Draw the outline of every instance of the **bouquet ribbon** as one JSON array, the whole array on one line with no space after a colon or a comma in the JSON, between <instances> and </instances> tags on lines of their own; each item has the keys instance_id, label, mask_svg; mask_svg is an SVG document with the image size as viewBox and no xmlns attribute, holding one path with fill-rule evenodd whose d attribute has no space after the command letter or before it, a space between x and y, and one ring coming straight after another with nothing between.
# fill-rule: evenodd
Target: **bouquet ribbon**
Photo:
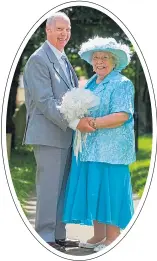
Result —
<instances>
[{"instance_id":1,"label":"bouquet ribbon","mask_svg":"<svg viewBox=\"0 0 157 261\"><path fill-rule=\"evenodd\" d=\"M76 160L78 160L78 155L80 151L81 154L82 150L82 141L85 142L88 134L87 133L83 133L83 134L78 130L76 130L74 140L73 146L74 152L75 157L76 155Z\"/></svg>"}]
</instances>

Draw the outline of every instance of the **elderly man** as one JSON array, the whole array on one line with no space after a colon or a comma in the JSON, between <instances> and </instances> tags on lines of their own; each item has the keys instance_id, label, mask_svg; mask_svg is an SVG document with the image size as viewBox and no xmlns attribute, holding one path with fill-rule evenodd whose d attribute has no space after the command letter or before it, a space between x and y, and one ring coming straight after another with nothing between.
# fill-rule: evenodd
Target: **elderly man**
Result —
<instances>
[{"instance_id":1,"label":"elderly man","mask_svg":"<svg viewBox=\"0 0 157 261\"><path fill-rule=\"evenodd\" d=\"M64 52L64 48L71 36L71 27L69 18L63 12L59 12L47 19L46 30L47 40L36 52L32 54L27 63L25 68L24 75L25 99L27 111L27 123L23 143L33 145L37 167L36 180L37 202L35 228L38 234L50 245L59 250L65 246L78 246L79 241L71 241L66 239L66 232L65 225L61 221L62 217L65 187L68 176L71 157L72 129L77 129L83 132L91 132L95 130L89 124L89 118L85 118L69 123L65 120L57 108L58 103L61 99L64 93L70 89L78 86L78 81L75 73Z\"/></svg>"}]
</instances>

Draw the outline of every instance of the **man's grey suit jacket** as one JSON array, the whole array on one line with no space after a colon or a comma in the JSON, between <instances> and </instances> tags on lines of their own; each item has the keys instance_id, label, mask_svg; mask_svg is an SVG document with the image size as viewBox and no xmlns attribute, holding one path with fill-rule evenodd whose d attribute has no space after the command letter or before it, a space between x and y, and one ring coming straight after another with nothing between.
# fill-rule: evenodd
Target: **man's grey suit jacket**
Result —
<instances>
[{"instance_id":1,"label":"man's grey suit jacket","mask_svg":"<svg viewBox=\"0 0 157 261\"><path fill-rule=\"evenodd\" d=\"M70 147L72 139L72 129L69 128L67 122L60 113L56 106L61 100L62 96L72 87L66 76L55 55L47 43L45 42L36 52L32 54L27 63L25 67L24 76L25 102L27 110L25 136L24 134L23 144L32 144L45 145L52 146L60 148L66 148ZM75 87L78 87L78 80L76 75L71 65L72 76Z\"/></svg>"}]
</instances>

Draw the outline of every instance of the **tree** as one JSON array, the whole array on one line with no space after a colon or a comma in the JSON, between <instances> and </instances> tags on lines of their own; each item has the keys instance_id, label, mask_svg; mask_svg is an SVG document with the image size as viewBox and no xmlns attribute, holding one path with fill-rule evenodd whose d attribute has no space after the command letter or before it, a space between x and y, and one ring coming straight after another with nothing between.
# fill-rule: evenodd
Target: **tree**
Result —
<instances>
[{"instance_id":1,"label":"tree","mask_svg":"<svg viewBox=\"0 0 157 261\"><path fill-rule=\"evenodd\" d=\"M14 75L13 80L11 86L9 98L8 102L7 115L6 129L6 133L11 133L12 135L12 142L11 147L14 147L15 144L14 143L15 128L13 120L13 116L16 108L16 98L19 79L19 76L22 64L22 59L21 57L17 65Z\"/></svg>"},{"instance_id":2,"label":"tree","mask_svg":"<svg viewBox=\"0 0 157 261\"><path fill-rule=\"evenodd\" d=\"M45 38L44 27L45 29L45 23L43 23L36 31L31 38L25 48L20 58L16 68L11 86L8 103L7 113L6 132L7 133L11 133L12 135L12 142L11 147L14 148L15 144L15 138L14 140L15 130L15 126L13 120L13 116L15 112L16 106L16 101L17 89L19 85L19 77L20 75L23 71L23 69L28 59L33 52L44 42Z\"/></svg>"}]
</instances>

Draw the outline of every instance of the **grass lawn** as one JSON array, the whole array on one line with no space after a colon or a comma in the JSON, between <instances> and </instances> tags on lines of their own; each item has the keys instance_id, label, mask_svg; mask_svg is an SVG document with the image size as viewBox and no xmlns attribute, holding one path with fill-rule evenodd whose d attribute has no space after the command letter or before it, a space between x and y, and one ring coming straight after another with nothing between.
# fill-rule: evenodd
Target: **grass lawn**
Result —
<instances>
[{"instance_id":1,"label":"grass lawn","mask_svg":"<svg viewBox=\"0 0 157 261\"><path fill-rule=\"evenodd\" d=\"M36 168L34 156L31 146L19 146L21 147L17 147L12 151L9 166L10 164L10 170L15 190L18 198L20 202L23 209L24 201L28 198L30 194L35 188L35 176Z\"/></svg>"},{"instance_id":2,"label":"grass lawn","mask_svg":"<svg viewBox=\"0 0 157 261\"><path fill-rule=\"evenodd\" d=\"M138 194L139 197L141 197L143 192L147 177L149 169L150 161L151 157L152 141L152 136L150 135L147 135L139 137L138 144L138 150L136 159L138 159L134 163L130 165L131 176L132 180L133 192Z\"/></svg>"},{"instance_id":3,"label":"grass lawn","mask_svg":"<svg viewBox=\"0 0 157 261\"><path fill-rule=\"evenodd\" d=\"M13 182L17 196L22 206L24 205L24 201L28 198L30 193L34 190L35 186L35 176L36 168L33 151L31 146L22 146L15 148L12 152L10 162L10 169ZM130 165L131 175L133 188L133 192L138 194L141 198L147 177L149 168L152 144L152 140L151 136L145 136L139 137L139 149L137 155L137 161Z\"/></svg>"}]
</instances>

